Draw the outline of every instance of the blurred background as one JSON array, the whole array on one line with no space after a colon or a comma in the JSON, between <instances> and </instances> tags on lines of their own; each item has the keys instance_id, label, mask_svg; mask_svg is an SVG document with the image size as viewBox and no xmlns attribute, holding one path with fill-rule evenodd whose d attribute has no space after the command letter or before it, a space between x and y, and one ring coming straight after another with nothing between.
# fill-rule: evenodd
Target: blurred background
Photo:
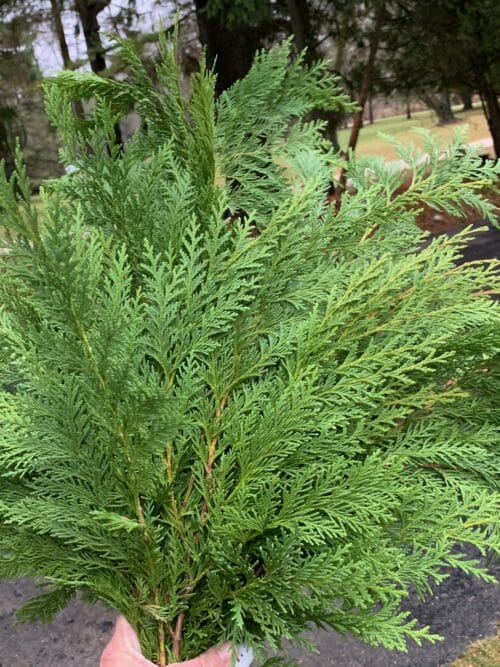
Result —
<instances>
[{"instance_id":1,"label":"blurred background","mask_svg":"<svg viewBox=\"0 0 500 667\"><path fill-rule=\"evenodd\" d=\"M125 77L124 67L110 41L111 33L133 39L152 72L157 55L156 42L160 31L170 31L177 15L180 26L180 61L187 83L204 47L209 61L216 71L218 94L247 72L256 51L292 35L297 52L306 49L306 62L327 57L331 69L339 75L341 85L359 104L362 110L349 118L338 113L317 113L326 124L325 133L336 150L356 149L360 153L393 157L392 148L378 136L380 131L393 133L398 139L419 141L410 131L412 127L427 127L447 141L458 123L468 124L470 142L475 142L479 154L500 155L500 2L494 0L145 0L0 0L0 155L12 169L12 151L16 135L21 139L35 189L44 178L57 176L62 170L57 161L57 142L44 116L40 80L60 69L91 70L105 77ZM124 141L134 129L133 114L122 122L121 133ZM86 109L76 104L75 113L84 114Z\"/></svg>"},{"instance_id":2,"label":"blurred background","mask_svg":"<svg viewBox=\"0 0 500 667\"><path fill-rule=\"evenodd\" d=\"M111 41L112 34L133 39L151 75L158 57L157 42L160 32L170 32L177 18L179 26L179 61L188 93L190 74L196 70L203 47L217 75L217 95L247 73L256 51L290 36L297 53L305 49L307 64L326 57L341 86L359 103L359 113L316 112L313 117L324 121L325 135L336 151L396 158L392 147L379 133L388 132L401 141L423 142L411 128L427 128L446 144L458 126L467 126L469 140L483 160L500 157L500 0L0 0L0 157L11 172L16 136L22 144L35 194L44 179L59 177L64 171L58 160L58 141L45 116L40 82L60 70L93 71L103 77L125 78L128 74ZM494 622L500 617L500 602L496 588L456 572L442 585L434 598L423 603L412 596L405 607L447 640L437 644L411 647L408 654L393 654L332 633L315 633L321 654L317 657L293 648L288 653L299 665L349 667L500 667L500 639ZM95 665L112 629L115 614L101 607L87 607L77 602L59 615L51 626L15 626L15 610L34 592L32 581L0 582L0 667L58 667ZM456 220L423 206L419 226L434 233L449 233L466 222L484 224L472 210L466 219ZM466 252L466 260L500 255L500 233L490 225L489 231L472 240ZM122 120L117 135L125 143L139 122L132 112ZM85 105L75 103L74 114L85 116ZM493 190L487 195L500 200Z\"/></svg>"}]
</instances>

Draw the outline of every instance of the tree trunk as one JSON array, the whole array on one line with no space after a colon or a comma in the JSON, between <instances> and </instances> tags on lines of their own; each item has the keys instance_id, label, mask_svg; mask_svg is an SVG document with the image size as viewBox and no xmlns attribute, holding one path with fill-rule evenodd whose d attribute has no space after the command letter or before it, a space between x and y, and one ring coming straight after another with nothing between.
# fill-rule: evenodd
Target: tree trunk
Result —
<instances>
[{"instance_id":1,"label":"tree trunk","mask_svg":"<svg viewBox=\"0 0 500 667\"><path fill-rule=\"evenodd\" d=\"M63 62L64 69L71 69L71 60L65 34L61 16L62 5L61 0L50 0L52 12L53 25L57 36Z\"/></svg>"},{"instance_id":2,"label":"tree trunk","mask_svg":"<svg viewBox=\"0 0 500 667\"><path fill-rule=\"evenodd\" d=\"M287 4L296 50L300 53L303 49L307 49L305 59L309 65L320 58L311 25L309 7L307 0L287 0ZM337 131L344 114L340 112L317 109L308 115L311 120L319 120L326 121L326 125L324 131L324 136L331 142L335 152L340 152L341 148L338 139ZM335 72L340 72L345 47L345 43L341 41L338 46L334 66Z\"/></svg>"},{"instance_id":3,"label":"tree trunk","mask_svg":"<svg viewBox=\"0 0 500 667\"><path fill-rule=\"evenodd\" d=\"M443 125L452 123L456 122L451 105L449 94L445 93L442 97L442 103L437 105L435 109L438 116L438 125Z\"/></svg>"},{"instance_id":4,"label":"tree trunk","mask_svg":"<svg viewBox=\"0 0 500 667\"><path fill-rule=\"evenodd\" d=\"M373 98L371 93L370 93L368 101L369 121L370 124L373 124L374 122L373 101Z\"/></svg>"},{"instance_id":5,"label":"tree trunk","mask_svg":"<svg viewBox=\"0 0 500 667\"><path fill-rule=\"evenodd\" d=\"M496 157L500 159L500 107L497 95L489 80L488 74L484 74L479 79L479 91L482 100L489 129L493 142Z\"/></svg>"},{"instance_id":6,"label":"tree trunk","mask_svg":"<svg viewBox=\"0 0 500 667\"><path fill-rule=\"evenodd\" d=\"M437 124L440 126L453 123L457 120L454 115L451 106L450 97L447 91L440 91L434 94L430 92L421 95L422 101L431 109L436 113L438 120Z\"/></svg>"},{"instance_id":7,"label":"tree trunk","mask_svg":"<svg viewBox=\"0 0 500 667\"><path fill-rule=\"evenodd\" d=\"M209 67L215 66L215 70L217 74L216 93L219 94L246 75L252 64L255 53L260 45L259 36L251 26L243 25L228 25L220 17L208 15L206 10L209 0L195 0L195 4L200 40L206 48L207 60Z\"/></svg>"},{"instance_id":8,"label":"tree trunk","mask_svg":"<svg viewBox=\"0 0 500 667\"><path fill-rule=\"evenodd\" d=\"M302 51L305 48L307 48L306 57L306 62L311 63L318 59L318 55L314 38L312 33L310 19L309 7L306 0L286 0L296 47L298 52Z\"/></svg>"},{"instance_id":9,"label":"tree trunk","mask_svg":"<svg viewBox=\"0 0 500 667\"><path fill-rule=\"evenodd\" d=\"M363 121L364 110L372 84L376 54L379 46L381 37L383 22L385 14L385 4L381 3L378 8L375 17L375 23L373 31L370 37L368 58L361 85L358 99L359 111L355 114L348 144L348 150L354 151L356 147ZM339 185L342 191L346 189L346 169L342 168L339 180Z\"/></svg>"},{"instance_id":10,"label":"tree trunk","mask_svg":"<svg viewBox=\"0 0 500 667\"><path fill-rule=\"evenodd\" d=\"M93 72L99 74L106 68L105 53L100 34L100 27L98 21L98 15L104 8L110 4L110 0L75 0L75 6L81 21L83 31L87 49L90 65Z\"/></svg>"},{"instance_id":11,"label":"tree trunk","mask_svg":"<svg viewBox=\"0 0 500 667\"><path fill-rule=\"evenodd\" d=\"M72 64L61 15L62 5L62 0L50 0L51 4L53 24L56 35L58 40L63 63L63 68L67 70L72 68ZM72 105L75 116L79 118L84 118L84 108L81 100L75 100Z\"/></svg>"},{"instance_id":12,"label":"tree trunk","mask_svg":"<svg viewBox=\"0 0 500 667\"><path fill-rule=\"evenodd\" d=\"M460 96L463 106L462 111L469 111L473 109L472 97L472 93L469 91L465 92L461 92Z\"/></svg>"},{"instance_id":13,"label":"tree trunk","mask_svg":"<svg viewBox=\"0 0 500 667\"><path fill-rule=\"evenodd\" d=\"M405 104L406 102L406 117L409 121L412 117L411 112L411 108L410 101L409 97L406 97Z\"/></svg>"},{"instance_id":14,"label":"tree trunk","mask_svg":"<svg viewBox=\"0 0 500 667\"><path fill-rule=\"evenodd\" d=\"M375 60L380 42L385 11L384 4L381 4L376 13L374 29L370 37L369 52L367 63L365 68L358 99L358 103L360 110L355 114L348 145L348 148L354 151L358 140L363 118L364 110L372 84L374 71Z\"/></svg>"},{"instance_id":15,"label":"tree trunk","mask_svg":"<svg viewBox=\"0 0 500 667\"><path fill-rule=\"evenodd\" d=\"M326 125L324 132L325 137L332 143L333 150L337 153L341 152L340 144L338 138L338 129L345 115L342 112L330 111L323 112L327 124Z\"/></svg>"},{"instance_id":16,"label":"tree trunk","mask_svg":"<svg viewBox=\"0 0 500 667\"><path fill-rule=\"evenodd\" d=\"M327 121L327 126L325 130L325 135L327 139L331 141L333 147L335 152L340 153L341 149L338 137L338 131L341 126L347 127L347 117L345 113L340 111L333 111L335 112L330 112ZM341 72L345 54L346 44L345 40L342 38L337 39L337 45L334 63L334 72L341 77Z\"/></svg>"},{"instance_id":17,"label":"tree trunk","mask_svg":"<svg viewBox=\"0 0 500 667\"><path fill-rule=\"evenodd\" d=\"M98 20L98 14L110 4L111 0L75 0L75 7L81 22L87 49L90 65L93 72L100 75L106 68L105 52L100 33L100 28ZM115 124L115 137L117 146L122 144L122 135L119 123Z\"/></svg>"}]
</instances>

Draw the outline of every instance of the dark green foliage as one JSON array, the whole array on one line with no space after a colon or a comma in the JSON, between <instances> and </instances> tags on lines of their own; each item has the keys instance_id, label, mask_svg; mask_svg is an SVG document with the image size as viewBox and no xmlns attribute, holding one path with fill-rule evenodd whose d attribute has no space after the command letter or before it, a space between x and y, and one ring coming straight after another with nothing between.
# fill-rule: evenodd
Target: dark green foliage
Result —
<instances>
[{"instance_id":1,"label":"dark green foliage","mask_svg":"<svg viewBox=\"0 0 500 667\"><path fill-rule=\"evenodd\" d=\"M209 16L218 16L223 22L236 23L249 22L253 20L260 19L271 15L273 8L269 0L253 0L249 2L249 0L208 0L205 10Z\"/></svg>"},{"instance_id":2,"label":"dark green foliage","mask_svg":"<svg viewBox=\"0 0 500 667\"><path fill-rule=\"evenodd\" d=\"M349 174L358 192L344 197L338 215L323 202L335 159L325 152L318 126L300 121L313 107L347 104L322 63L308 70L289 62L288 43L260 56L248 76L213 102L213 77L203 70L194 78L190 102L180 96L175 51L164 43L159 90L150 85L129 43L121 44L132 77L123 83L66 72L47 85L48 109L63 139L62 158L79 171L45 187L43 221L29 202L29 190L20 161L13 181L0 183L1 222L8 231L0 287L0 347L3 381L22 377L16 394L0 393L0 574L7 577L40 576L54 591L24 609L23 618L50 617L79 589L87 600L100 600L124 614L138 631L146 655L161 663L164 635L168 659L190 657L225 639L258 647L300 634L311 622L400 650L407 639L435 638L397 609L411 584L424 595L448 565L488 577L476 563L465 560L452 548L466 541L484 549L497 543L491 529L497 515L498 380L499 312L487 293L497 285L497 263L455 267L468 232L435 241L422 252L414 220L420 201L454 211L469 203L492 215L477 191L497 177L455 143L445 159L429 139L426 167L421 155L406 153L416 178L406 193L394 195L404 176L395 167L376 160L349 164ZM113 147L114 122L133 103L144 123L125 147ZM72 118L70 102L76 97L95 98L94 116L85 122Z\"/></svg>"}]
</instances>

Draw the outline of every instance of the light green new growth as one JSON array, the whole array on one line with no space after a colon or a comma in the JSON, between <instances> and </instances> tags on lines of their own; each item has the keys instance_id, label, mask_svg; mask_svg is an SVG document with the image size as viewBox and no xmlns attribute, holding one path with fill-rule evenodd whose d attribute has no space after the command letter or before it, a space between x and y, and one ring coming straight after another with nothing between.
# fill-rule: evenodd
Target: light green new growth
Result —
<instances>
[{"instance_id":1,"label":"light green new growth","mask_svg":"<svg viewBox=\"0 0 500 667\"><path fill-rule=\"evenodd\" d=\"M420 251L421 238L414 222L421 202L455 212L470 204L489 217L493 211L479 190L497 179L493 167L481 167L457 137L445 160L428 137L426 166L418 154L401 153L415 168L410 189L395 195L404 175L383 161L351 162L348 173L357 191L344 196L338 214L324 202L335 159L327 153L317 125L303 120L314 107L348 105L322 62L306 70L299 61L290 64L290 43L259 55L249 74L214 102L212 74L203 68L194 78L189 102L181 94L175 48L164 43L155 83L149 79L130 43L122 42L122 55L131 72L126 82L67 72L47 83L47 107L63 141L62 159L79 170L45 187L43 224L33 206L20 155L15 176L0 183L0 223L6 230L8 252L1 256L0 349L3 382L18 382L16 395L0 391L0 574L7 577L40 576L50 589L21 609L21 619L49 619L80 590L87 601L99 600L122 613L138 631L145 654L160 665L194 656L223 639L260 648L266 640L273 648L315 623L402 651L406 640L436 639L397 608L411 585L424 595L448 566L490 577L453 547L466 541L483 551L498 544L492 527L498 514L499 316L491 294L498 289L498 263L454 265L470 231L439 239ZM143 125L124 147L114 146L114 122L134 105ZM90 120L74 119L70 102L76 98L94 99Z\"/></svg>"}]
</instances>

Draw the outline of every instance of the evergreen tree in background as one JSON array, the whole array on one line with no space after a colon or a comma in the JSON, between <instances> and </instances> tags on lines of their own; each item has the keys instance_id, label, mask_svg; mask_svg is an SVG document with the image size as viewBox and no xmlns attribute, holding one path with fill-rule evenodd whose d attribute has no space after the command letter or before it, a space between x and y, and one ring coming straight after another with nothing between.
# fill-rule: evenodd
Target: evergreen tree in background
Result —
<instances>
[{"instance_id":1,"label":"evergreen tree in background","mask_svg":"<svg viewBox=\"0 0 500 667\"><path fill-rule=\"evenodd\" d=\"M289 60L290 42L257 57L249 74L214 101L214 77L203 68L193 77L191 100L182 99L175 48L163 43L158 88L153 87L129 41L121 43L131 75L123 82L67 71L47 84L47 107L63 141L62 159L79 170L45 186L43 213L30 204L30 189L18 154L16 175L0 184L1 222L4 232L0 290L0 350L2 382L17 380L17 393L0 392L0 575L8 577L39 576L49 588L20 611L21 619L49 619L80 590L87 601L99 600L125 615L138 632L145 655L161 665L191 657L226 639L260 648L266 640L274 647L315 623L391 648L404 649L406 639L434 638L397 608L411 585L424 595L449 565L488 579L478 563L462 556L455 546L470 542L482 551L497 544L492 527L498 514L497 470L500 327L497 308L490 296L498 287L498 262L454 266L469 232L435 240L423 250L415 220L421 202L456 213L468 204L489 218L493 211L479 191L497 178L492 166L481 167L458 139L445 154L426 138L427 157L399 146L399 153L414 169L410 189L396 195L404 178L398 167L376 159L349 163L347 174L356 192L345 194L337 213L324 202L336 158L326 151L317 124L300 121L315 107L342 109L349 105L322 62L306 68ZM133 104L144 123L127 145L115 146L114 125ZM73 117L74 99L94 100L91 119Z\"/></svg>"}]
</instances>

